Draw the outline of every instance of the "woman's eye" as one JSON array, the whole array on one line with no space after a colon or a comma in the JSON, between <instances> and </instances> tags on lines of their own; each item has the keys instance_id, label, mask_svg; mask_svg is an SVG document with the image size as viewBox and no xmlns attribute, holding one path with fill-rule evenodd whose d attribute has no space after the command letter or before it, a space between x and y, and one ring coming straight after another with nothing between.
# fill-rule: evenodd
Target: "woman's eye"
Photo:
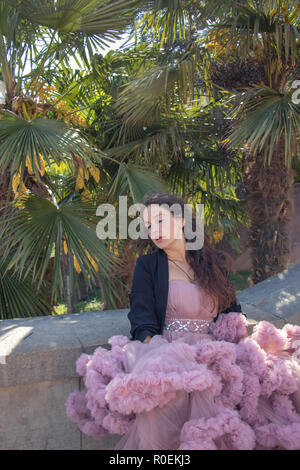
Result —
<instances>
[{"instance_id":1,"label":"woman's eye","mask_svg":"<svg viewBox=\"0 0 300 470\"><path fill-rule=\"evenodd\" d=\"M151 227L151 223L148 227L147 225L147 229L148 231ZM163 219L162 219L158 221L160 222L159 223L163 221Z\"/></svg>"}]
</instances>

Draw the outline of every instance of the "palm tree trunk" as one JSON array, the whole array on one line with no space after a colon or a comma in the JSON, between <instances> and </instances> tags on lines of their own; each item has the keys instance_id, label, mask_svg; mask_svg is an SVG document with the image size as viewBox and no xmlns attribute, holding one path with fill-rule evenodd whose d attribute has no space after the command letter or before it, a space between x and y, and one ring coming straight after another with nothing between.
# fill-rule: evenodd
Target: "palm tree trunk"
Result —
<instances>
[{"instance_id":1,"label":"palm tree trunk","mask_svg":"<svg viewBox=\"0 0 300 470\"><path fill-rule=\"evenodd\" d=\"M251 249L252 267L252 282L255 284L282 271L287 267L290 260L291 246L291 236L290 223L294 208L293 195L294 172L291 166L289 167L285 164L284 149L284 136L274 149L270 166L264 166L264 157L263 152L252 156L249 151L244 151L242 162L243 179L246 192L250 222L250 231L248 245Z\"/></svg>"},{"instance_id":2,"label":"palm tree trunk","mask_svg":"<svg viewBox=\"0 0 300 470\"><path fill-rule=\"evenodd\" d=\"M10 176L10 169L11 165L10 163L4 172L1 172L0 170L0 201L6 201L7 199L9 186ZM10 197L10 201L13 200L14 195L13 194L11 191Z\"/></svg>"},{"instance_id":3,"label":"palm tree trunk","mask_svg":"<svg viewBox=\"0 0 300 470\"><path fill-rule=\"evenodd\" d=\"M63 280L63 287L62 292L64 299L64 300L67 305L67 312L70 313L74 313L75 309L74 306L74 296L72 287L71 282L70 274L69 257L69 253L65 254L64 251L63 247L64 237L62 237L61 256L61 268Z\"/></svg>"},{"instance_id":4,"label":"palm tree trunk","mask_svg":"<svg viewBox=\"0 0 300 470\"><path fill-rule=\"evenodd\" d=\"M67 299L68 313L74 313L75 310L74 305L74 299L72 293L70 278L69 272L66 277L66 295Z\"/></svg>"}]
</instances>

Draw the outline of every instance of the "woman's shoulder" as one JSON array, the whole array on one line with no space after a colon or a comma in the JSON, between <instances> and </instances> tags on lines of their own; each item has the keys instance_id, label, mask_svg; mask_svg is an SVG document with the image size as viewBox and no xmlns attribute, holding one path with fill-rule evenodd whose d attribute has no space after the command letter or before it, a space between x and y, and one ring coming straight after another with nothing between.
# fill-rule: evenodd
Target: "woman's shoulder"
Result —
<instances>
[{"instance_id":1,"label":"woman's shoulder","mask_svg":"<svg viewBox=\"0 0 300 470\"><path fill-rule=\"evenodd\" d=\"M135 270L139 276L139 273L146 272L153 277L155 277L158 270L163 270L165 265L165 261L162 256L166 253L162 250L156 251L150 253L144 254L139 256L136 261Z\"/></svg>"},{"instance_id":2,"label":"woman's shoulder","mask_svg":"<svg viewBox=\"0 0 300 470\"><path fill-rule=\"evenodd\" d=\"M164 250L157 250L150 253L144 254L139 256L136 261L136 265L140 264L142 265L151 266L155 263L157 262L158 257L162 255L162 253L160 253Z\"/></svg>"}]
</instances>

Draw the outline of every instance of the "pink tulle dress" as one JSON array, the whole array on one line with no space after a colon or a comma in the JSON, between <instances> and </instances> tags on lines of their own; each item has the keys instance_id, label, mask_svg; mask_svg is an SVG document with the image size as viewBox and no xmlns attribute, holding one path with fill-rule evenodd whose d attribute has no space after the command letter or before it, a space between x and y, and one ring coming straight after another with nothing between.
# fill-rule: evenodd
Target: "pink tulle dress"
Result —
<instances>
[{"instance_id":1,"label":"pink tulle dress","mask_svg":"<svg viewBox=\"0 0 300 470\"><path fill-rule=\"evenodd\" d=\"M116 335L108 339L111 349L97 348L92 355L82 354L76 362L77 373L83 377L85 387L83 391L74 391L68 397L66 403L67 416L77 423L82 432L98 440L113 434L122 435L114 450L221 450L300 449L300 327L288 323L280 330L267 321L260 321L255 327L252 334L248 335L246 318L239 312L221 313L216 321L211 320L217 315L210 300L198 285L179 280L169 281L168 300L163 334L153 336L150 342L130 341L126 336Z\"/></svg>"}]
</instances>

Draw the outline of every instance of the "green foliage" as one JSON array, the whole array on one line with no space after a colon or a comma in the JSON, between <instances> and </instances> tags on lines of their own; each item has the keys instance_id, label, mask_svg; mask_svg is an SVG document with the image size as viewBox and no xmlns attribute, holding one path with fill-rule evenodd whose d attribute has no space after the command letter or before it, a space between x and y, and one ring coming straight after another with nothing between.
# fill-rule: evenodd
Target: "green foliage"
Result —
<instances>
[{"instance_id":1,"label":"green foliage","mask_svg":"<svg viewBox=\"0 0 300 470\"><path fill-rule=\"evenodd\" d=\"M2 320L10 318L25 318L29 316L33 316L50 315L53 311L48 295L49 287L49 282L44 281L39 289L37 289L36 284L30 275L26 278L20 278L17 273L12 270L10 262L12 257L3 258L1 249L0 268L0 319Z\"/></svg>"},{"instance_id":2,"label":"green foliage","mask_svg":"<svg viewBox=\"0 0 300 470\"><path fill-rule=\"evenodd\" d=\"M249 223L243 197L241 156L245 146L255 152L264 151L266 160L271 163L274 146L279 138L284 134L286 163L296 156L299 143L299 106L291 102L290 84L299 63L299 3L291 0L243 1L149 0L145 1L131 0L73 0L8 0L0 3L0 66L7 93L5 106L0 111L0 171L9 178L9 187L2 196L1 234L2 261L6 267L0 292L1 317L24 314L22 296L27 313L35 315L51 311L53 301L57 300L69 275L72 296L76 285L76 267L82 271L86 283L91 287L101 281L108 305L113 305L123 287L121 280L112 281L110 274L119 264L105 242L100 241L95 235L95 209L99 202L115 203L120 195L128 195L131 202L139 202L148 191L173 191L188 197L191 203L205 203L205 223L209 235L223 234L238 251L237 222ZM134 44L102 57L98 49L120 36L125 31L131 31ZM100 178L78 176L78 168L86 168L88 164L96 171L100 170ZM246 56L251 60L252 72L258 70L256 86L248 82ZM12 189L21 193L24 180L27 188L23 199L8 204ZM225 71L237 65L243 76L239 81ZM44 296L47 272L51 278L51 300ZM40 92L47 84L53 87L43 102ZM57 107L59 103L68 109L62 117ZM90 204L81 200L84 193L91 195ZM70 66L71 58L79 65L76 71ZM75 113L80 117L78 121L67 119ZM102 269L97 271L90 258ZM29 282L34 295L29 297ZM65 240L68 252L63 254Z\"/></svg>"},{"instance_id":3,"label":"green foliage","mask_svg":"<svg viewBox=\"0 0 300 470\"><path fill-rule=\"evenodd\" d=\"M251 271L249 270L240 270L230 274L230 279L236 291L243 290L251 286L250 277Z\"/></svg>"},{"instance_id":4,"label":"green foliage","mask_svg":"<svg viewBox=\"0 0 300 470\"><path fill-rule=\"evenodd\" d=\"M50 201L41 197L30 195L23 200L21 198L8 206L2 220L0 236L3 241L2 247L3 251L2 259L6 260L10 256L10 268L14 267L20 281L30 275L39 288L43 280L51 258L53 257L53 270L54 274L51 289L51 299L57 300L57 296L61 286L64 282L61 269L62 263L62 244L65 239L70 264L69 269L74 277L74 264L75 258L83 274L87 285L92 287L91 281L95 281L100 273L100 277L109 280L113 264L119 261L107 248L104 241L99 240L96 234L97 217L95 216L96 208L93 202L83 202L80 197L58 201ZM21 209L15 206L22 201L23 205Z\"/></svg>"}]
</instances>

